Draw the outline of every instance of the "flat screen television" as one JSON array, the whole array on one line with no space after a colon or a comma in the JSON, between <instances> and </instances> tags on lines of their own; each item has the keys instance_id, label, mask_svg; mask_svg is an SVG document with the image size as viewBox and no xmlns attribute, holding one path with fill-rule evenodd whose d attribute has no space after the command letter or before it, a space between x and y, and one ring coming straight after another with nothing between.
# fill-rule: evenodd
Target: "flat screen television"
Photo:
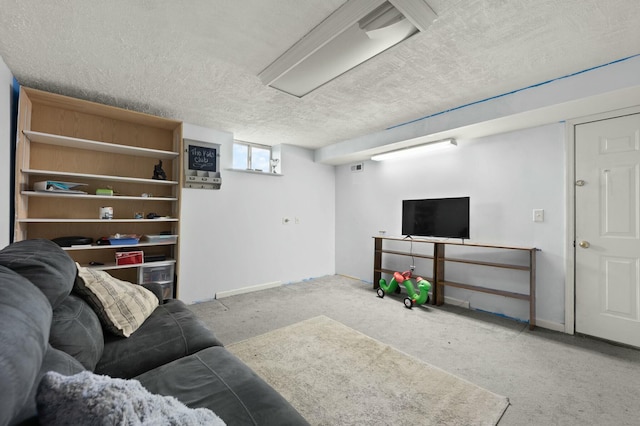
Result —
<instances>
[{"instance_id":1,"label":"flat screen television","mask_svg":"<svg viewBox=\"0 0 640 426\"><path fill-rule=\"evenodd\" d=\"M459 197L455 198L424 199L416 200L403 200L402 217L402 234L408 236L418 236L444 238L452 238L469 239L470 232L469 229L469 197Z\"/></svg>"}]
</instances>

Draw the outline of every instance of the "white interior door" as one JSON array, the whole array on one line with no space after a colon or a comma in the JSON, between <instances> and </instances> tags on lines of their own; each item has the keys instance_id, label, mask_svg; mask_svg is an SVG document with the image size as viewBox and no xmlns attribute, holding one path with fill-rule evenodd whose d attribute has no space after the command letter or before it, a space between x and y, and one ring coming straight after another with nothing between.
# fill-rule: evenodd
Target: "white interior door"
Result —
<instances>
[{"instance_id":1,"label":"white interior door","mask_svg":"<svg viewBox=\"0 0 640 426\"><path fill-rule=\"evenodd\" d=\"M640 113L616 118L576 125L575 130L576 185L575 192L576 260L575 281L575 327L578 332L634 346L640 347Z\"/></svg>"}]
</instances>

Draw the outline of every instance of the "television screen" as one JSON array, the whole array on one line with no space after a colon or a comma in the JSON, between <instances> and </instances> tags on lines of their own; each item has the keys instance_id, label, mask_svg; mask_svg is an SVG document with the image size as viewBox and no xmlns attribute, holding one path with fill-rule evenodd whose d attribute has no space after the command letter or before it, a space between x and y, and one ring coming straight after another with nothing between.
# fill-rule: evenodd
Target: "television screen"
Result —
<instances>
[{"instance_id":1,"label":"television screen","mask_svg":"<svg viewBox=\"0 0 640 426\"><path fill-rule=\"evenodd\" d=\"M416 236L469 239L469 197L460 197L456 198L425 199L417 200L403 200L402 221L402 234L409 236Z\"/></svg>"}]
</instances>

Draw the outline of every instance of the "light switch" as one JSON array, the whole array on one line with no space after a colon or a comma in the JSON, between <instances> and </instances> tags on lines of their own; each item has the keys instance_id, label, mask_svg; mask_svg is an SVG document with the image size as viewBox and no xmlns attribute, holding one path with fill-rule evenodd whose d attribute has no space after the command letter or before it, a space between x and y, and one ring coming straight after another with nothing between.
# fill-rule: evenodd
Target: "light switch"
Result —
<instances>
[{"instance_id":1,"label":"light switch","mask_svg":"<svg viewBox=\"0 0 640 426\"><path fill-rule=\"evenodd\" d=\"M533 212L533 221L536 222L544 222L544 210L542 209L534 209Z\"/></svg>"}]
</instances>

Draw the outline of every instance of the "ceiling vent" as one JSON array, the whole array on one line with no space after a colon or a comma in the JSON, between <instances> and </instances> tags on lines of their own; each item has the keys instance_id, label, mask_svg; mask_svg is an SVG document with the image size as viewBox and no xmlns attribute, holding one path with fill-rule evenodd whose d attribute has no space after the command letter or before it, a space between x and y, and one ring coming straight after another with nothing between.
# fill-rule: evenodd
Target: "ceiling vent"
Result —
<instances>
[{"instance_id":1,"label":"ceiling vent","mask_svg":"<svg viewBox=\"0 0 640 426\"><path fill-rule=\"evenodd\" d=\"M349 0L317 26L258 75L264 84L297 97L301 97L387 49L410 37L419 31L423 31L438 17L424 0Z\"/></svg>"},{"instance_id":2,"label":"ceiling vent","mask_svg":"<svg viewBox=\"0 0 640 426\"><path fill-rule=\"evenodd\" d=\"M360 162L362 163L353 164L350 166L351 172L362 172L364 169L364 163Z\"/></svg>"}]
</instances>

